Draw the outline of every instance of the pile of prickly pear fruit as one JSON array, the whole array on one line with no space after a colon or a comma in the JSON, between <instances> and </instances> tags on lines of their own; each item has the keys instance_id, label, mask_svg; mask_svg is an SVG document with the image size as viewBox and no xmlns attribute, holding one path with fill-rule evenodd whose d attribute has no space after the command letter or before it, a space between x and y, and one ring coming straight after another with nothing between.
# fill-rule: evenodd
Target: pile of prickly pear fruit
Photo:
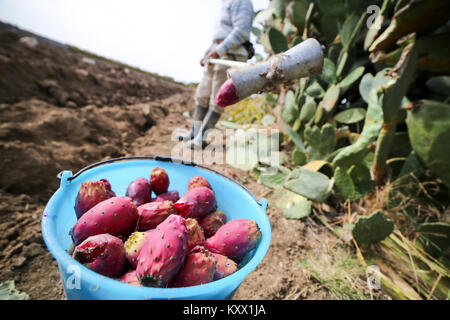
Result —
<instances>
[{"instance_id":1,"label":"pile of prickly pear fruit","mask_svg":"<svg viewBox=\"0 0 450 320\"><path fill-rule=\"evenodd\" d=\"M227 222L226 214L218 209L214 190L204 177L197 175L188 180L188 191L180 198L178 190L169 190L170 178L164 169L157 167L151 171L149 179L141 177L131 182L126 191L126 196L116 196L108 180L85 181L79 189L74 208L78 220L70 232L74 245L72 257L93 271L131 285L163 288L196 286L218 280L230 275L238 270L238 265L246 254L256 247L262 236L256 221L246 219L236 219ZM157 197L152 197L153 192Z\"/></svg>"}]
</instances>

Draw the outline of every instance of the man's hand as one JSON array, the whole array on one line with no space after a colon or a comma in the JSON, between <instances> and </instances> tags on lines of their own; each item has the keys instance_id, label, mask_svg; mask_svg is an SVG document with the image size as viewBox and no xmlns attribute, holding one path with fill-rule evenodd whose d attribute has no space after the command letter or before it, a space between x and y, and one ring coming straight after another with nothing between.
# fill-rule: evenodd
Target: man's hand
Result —
<instances>
[{"instance_id":1,"label":"man's hand","mask_svg":"<svg viewBox=\"0 0 450 320\"><path fill-rule=\"evenodd\" d=\"M210 51L200 62L201 66L204 66L206 61L210 58L215 59L219 58L219 56L215 50L214 49Z\"/></svg>"}]
</instances>

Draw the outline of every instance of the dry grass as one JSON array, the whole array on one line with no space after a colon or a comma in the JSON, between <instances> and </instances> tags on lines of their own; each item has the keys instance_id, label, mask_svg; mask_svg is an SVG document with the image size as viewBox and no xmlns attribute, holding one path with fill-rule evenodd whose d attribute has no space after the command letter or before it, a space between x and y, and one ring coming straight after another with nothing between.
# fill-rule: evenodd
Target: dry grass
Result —
<instances>
[{"instance_id":1,"label":"dry grass","mask_svg":"<svg viewBox=\"0 0 450 320\"><path fill-rule=\"evenodd\" d=\"M449 213L444 204L438 200L440 194L446 195L446 191L440 182L431 178L418 178L412 175L405 179L389 182L357 201L351 203L337 200L334 206L326 204L314 205L315 216L337 235L351 245L353 243L353 255L360 266L377 265L381 272L381 281L383 290L395 299L450 299L450 271L438 260L425 251L420 240L420 236L417 232L417 227L420 223L434 221L447 221ZM382 210L395 224L395 230L388 238L362 252L352 238L351 233L351 227L361 215L368 215L377 210ZM352 268L342 269L337 263L331 264L325 269L319 265L315 259L308 264L314 277L331 289L337 297L368 298L361 286L358 294L350 294L351 290L345 286L337 286L339 279L343 281L348 278L340 276L343 270L350 273ZM358 274L356 265L353 265L353 277ZM344 254L348 260L352 262L352 257ZM358 280L351 282L358 284ZM345 294L340 291L342 288Z\"/></svg>"}]
</instances>

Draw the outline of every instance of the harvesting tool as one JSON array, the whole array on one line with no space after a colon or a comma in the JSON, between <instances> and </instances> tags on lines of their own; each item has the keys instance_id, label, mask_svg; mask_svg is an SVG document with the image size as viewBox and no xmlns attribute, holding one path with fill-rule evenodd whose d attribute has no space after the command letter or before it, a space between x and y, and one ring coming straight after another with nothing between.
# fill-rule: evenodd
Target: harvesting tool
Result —
<instances>
[{"instance_id":1,"label":"harvesting tool","mask_svg":"<svg viewBox=\"0 0 450 320\"><path fill-rule=\"evenodd\" d=\"M254 93L269 91L277 85L304 77L310 77L321 73L323 64L324 56L322 47L317 40L310 38L298 44L287 51L274 55L268 60L256 63L246 63L216 59L208 59L209 63L225 65L232 67L228 71L228 79L219 90L215 98L216 105L223 107L233 104L249 96Z\"/></svg>"}]
</instances>

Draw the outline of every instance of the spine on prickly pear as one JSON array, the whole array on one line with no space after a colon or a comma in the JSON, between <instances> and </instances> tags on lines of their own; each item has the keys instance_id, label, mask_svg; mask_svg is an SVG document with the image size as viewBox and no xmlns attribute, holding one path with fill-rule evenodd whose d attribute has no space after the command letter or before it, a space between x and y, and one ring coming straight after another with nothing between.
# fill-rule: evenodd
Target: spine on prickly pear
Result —
<instances>
[{"instance_id":1,"label":"spine on prickly pear","mask_svg":"<svg viewBox=\"0 0 450 320\"><path fill-rule=\"evenodd\" d=\"M205 241L205 248L214 253L218 253L226 256L239 263L245 255L257 246L261 239L261 233L257 224L256 221L245 219L236 219L228 222L217 231L213 237L209 238Z\"/></svg>"},{"instance_id":2,"label":"spine on prickly pear","mask_svg":"<svg viewBox=\"0 0 450 320\"><path fill-rule=\"evenodd\" d=\"M215 211L206 215L199 219L199 223L202 228L204 231L206 237L208 238L213 236L217 231L220 227L226 223L226 216L222 211L218 210Z\"/></svg>"},{"instance_id":3,"label":"spine on prickly pear","mask_svg":"<svg viewBox=\"0 0 450 320\"><path fill-rule=\"evenodd\" d=\"M138 216L136 227L136 231L144 231L155 228L169 216L172 214L176 214L173 203L167 200L160 202L152 202L142 205L137 208Z\"/></svg>"},{"instance_id":4,"label":"spine on prickly pear","mask_svg":"<svg viewBox=\"0 0 450 320\"><path fill-rule=\"evenodd\" d=\"M157 196L152 202L159 202L168 200L173 202L174 203L178 201L180 197L179 194L179 192L175 190L171 191L169 191L165 193L163 193Z\"/></svg>"},{"instance_id":5,"label":"spine on prickly pear","mask_svg":"<svg viewBox=\"0 0 450 320\"><path fill-rule=\"evenodd\" d=\"M148 180L144 178L140 177L131 182L128 187L126 191L126 196L130 197L134 203L137 207L143 204L147 203L151 201L151 197L152 189L149 180Z\"/></svg>"},{"instance_id":6,"label":"spine on prickly pear","mask_svg":"<svg viewBox=\"0 0 450 320\"><path fill-rule=\"evenodd\" d=\"M217 208L217 204L214 192L210 189L202 186L190 190L181 197L174 205L175 208L178 214L186 218L199 218L203 216L216 210Z\"/></svg>"},{"instance_id":7,"label":"spine on prickly pear","mask_svg":"<svg viewBox=\"0 0 450 320\"><path fill-rule=\"evenodd\" d=\"M136 274L136 270L131 270L124 274L120 279L120 281L129 284L139 286L141 286Z\"/></svg>"},{"instance_id":8,"label":"spine on prickly pear","mask_svg":"<svg viewBox=\"0 0 450 320\"><path fill-rule=\"evenodd\" d=\"M138 257L141 250L147 241L150 234L153 230L149 230L145 232L135 232L128 238L124 244L126 258L133 267L136 268L138 261Z\"/></svg>"},{"instance_id":9,"label":"spine on prickly pear","mask_svg":"<svg viewBox=\"0 0 450 320\"><path fill-rule=\"evenodd\" d=\"M78 220L85 212L86 212L100 202L109 198L115 197L115 193L111 190L111 186L108 180L102 179L98 181L85 181L81 186L77 195L74 208Z\"/></svg>"},{"instance_id":10,"label":"spine on prickly pear","mask_svg":"<svg viewBox=\"0 0 450 320\"><path fill-rule=\"evenodd\" d=\"M116 237L106 233L89 237L76 247L73 253L73 258L83 264L90 269L105 276L115 278L120 276L125 266L125 250L122 241Z\"/></svg>"},{"instance_id":11,"label":"spine on prickly pear","mask_svg":"<svg viewBox=\"0 0 450 320\"><path fill-rule=\"evenodd\" d=\"M138 215L136 207L129 197L112 197L97 204L83 215L77 222L70 232L73 242L77 245L89 237L97 234L108 233L115 236L124 235L128 235L131 228L135 225Z\"/></svg>"},{"instance_id":12,"label":"spine on prickly pear","mask_svg":"<svg viewBox=\"0 0 450 320\"><path fill-rule=\"evenodd\" d=\"M183 266L179 272L175 277L171 283L171 287L186 287L204 284L208 283L213 281L216 268L217 260L215 256L210 252L201 246L196 246L186 257L185 261Z\"/></svg>"},{"instance_id":13,"label":"spine on prickly pear","mask_svg":"<svg viewBox=\"0 0 450 320\"><path fill-rule=\"evenodd\" d=\"M152 188L156 195L159 195L168 191L169 183L170 183L168 175L165 170L159 167L155 167L152 171L150 175L150 181Z\"/></svg>"},{"instance_id":14,"label":"spine on prickly pear","mask_svg":"<svg viewBox=\"0 0 450 320\"><path fill-rule=\"evenodd\" d=\"M186 218L186 223L188 243L188 250L192 250L195 246L199 245L203 245L205 240L205 236L203 230L196 219L188 218L187 220Z\"/></svg>"},{"instance_id":15,"label":"spine on prickly pear","mask_svg":"<svg viewBox=\"0 0 450 320\"><path fill-rule=\"evenodd\" d=\"M203 177L199 175L197 175L193 177L188 181L188 190L191 190L198 187L206 187L212 190L212 188L209 182Z\"/></svg>"},{"instance_id":16,"label":"spine on prickly pear","mask_svg":"<svg viewBox=\"0 0 450 320\"><path fill-rule=\"evenodd\" d=\"M170 280L177 274L184 262L187 252L187 231L184 218L177 215L170 215L167 219L158 226L150 235L146 243L139 254L136 272L138 279L143 286L154 287L166 287Z\"/></svg>"},{"instance_id":17,"label":"spine on prickly pear","mask_svg":"<svg viewBox=\"0 0 450 320\"><path fill-rule=\"evenodd\" d=\"M215 272L214 276L214 280L218 280L224 278L237 271L238 267L236 263L231 259L223 255L217 253L213 253L217 260L217 263Z\"/></svg>"}]
</instances>

